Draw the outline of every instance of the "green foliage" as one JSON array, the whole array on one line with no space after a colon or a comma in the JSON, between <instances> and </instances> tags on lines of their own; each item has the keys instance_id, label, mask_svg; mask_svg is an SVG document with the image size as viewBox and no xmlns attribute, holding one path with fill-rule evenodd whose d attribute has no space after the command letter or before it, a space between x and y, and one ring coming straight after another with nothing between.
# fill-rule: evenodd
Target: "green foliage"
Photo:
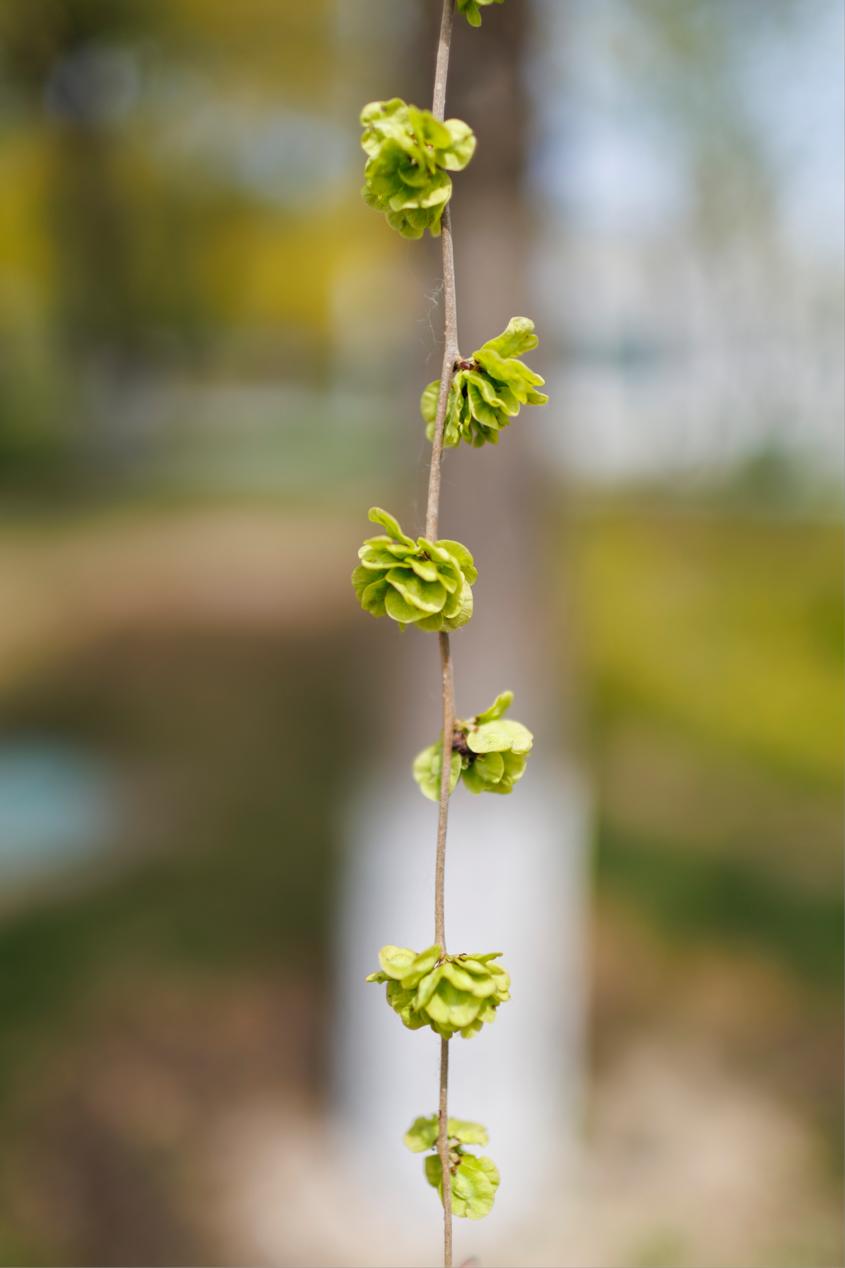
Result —
<instances>
[{"instance_id":1,"label":"green foliage","mask_svg":"<svg viewBox=\"0 0 845 1268\"><path fill-rule=\"evenodd\" d=\"M514 317L500 336L487 342L473 354L471 361L462 361L452 380L447 408L444 438L444 447L457 447L461 440L480 448L484 443L498 444L499 431L510 424L511 418L518 416L522 404L541 405L548 403L548 396L535 390L545 382L517 358L538 345L538 337L533 334L534 324L529 318ZM429 440L433 439L440 380L431 383L424 389L420 404Z\"/></svg>"},{"instance_id":2,"label":"green foliage","mask_svg":"<svg viewBox=\"0 0 845 1268\"><path fill-rule=\"evenodd\" d=\"M462 1218L479 1219L487 1215L492 1208L499 1183L499 1172L492 1160L465 1152L463 1146L468 1144L485 1145L489 1142L486 1129L479 1124L449 1118L447 1126L453 1214ZM438 1136L438 1119L436 1114L428 1118L418 1117L404 1138L404 1143L414 1153L436 1148ZM437 1188L443 1201L442 1168L439 1155L426 1157L424 1166L426 1179L433 1187Z\"/></svg>"},{"instance_id":3,"label":"green foliage","mask_svg":"<svg viewBox=\"0 0 845 1268\"><path fill-rule=\"evenodd\" d=\"M532 733L520 723L502 719L513 700L513 692L506 692L499 695L489 709L468 720L456 719L453 735L450 792L454 790L459 777L463 777L464 784L474 795L485 791L508 795L523 774L533 741ZM413 763L414 777L424 795L434 801L439 801L442 763L442 736L439 741L419 753Z\"/></svg>"},{"instance_id":4,"label":"green foliage","mask_svg":"<svg viewBox=\"0 0 845 1268\"><path fill-rule=\"evenodd\" d=\"M648 499L607 502L566 527L582 624L579 637L592 707L591 726L600 792L595 858L598 891L665 940L667 958L714 946L722 957L745 955L805 978L798 990L815 1001L841 983L843 922L841 857L843 548L841 524L722 512L708 500L690 504L652 492ZM820 1050L825 1043L816 1013L805 1022Z\"/></svg>"},{"instance_id":5,"label":"green foliage","mask_svg":"<svg viewBox=\"0 0 845 1268\"><path fill-rule=\"evenodd\" d=\"M502 953L444 955L441 947L436 944L419 954L410 949L386 945L378 953L381 970L368 976L367 982L386 983L386 998L405 1026L413 1030L429 1025L441 1037L449 1039L458 1031L463 1038L470 1038L479 1033L485 1022L493 1022L499 1004L509 999L510 976L502 966L493 963Z\"/></svg>"},{"instance_id":6,"label":"green foliage","mask_svg":"<svg viewBox=\"0 0 845 1268\"><path fill-rule=\"evenodd\" d=\"M415 542L404 534L396 520L380 508L370 508L369 519L386 527L387 533L366 540L359 552L360 564L352 573L352 581L363 609L378 617L386 614L399 623L401 630L409 623L428 631L451 631L467 623L472 616L473 604L471 586L478 576L470 552L460 543L444 539L431 543L422 536Z\"/></svg>"},{"instance_id":7,"label":"green foliage","mask_svg":"<svg viewBox=\"0 0 845 1268\"><path fill-rule=\"evenodd\" d=\"M482 20L479 5L485 6L494 3L503 3L503 0L457 0L458 12L466 16L468 23L472 26L479 27Z\"/></svg>"},{"instance_id":8,"label":"green foliage","mask_svg":"<svg viewBox=\"0 0 845 1268\"><path fill-rule=\"evenodd\" d=\"M364 130L362 146L368 156L362 195L368 206L385 214L389 224L407 238L419 239L428 227L433 236L439 236L442 213L452 193L452 182L448 172L463 170L474 154L477 139L468 125L457 119L438 122L430 111L408 105L398 97L389 101L369 103L362 111L360 120Z\"/></svg>"},{"instance_id":9,"label":"green foliage","mask_svg":"<svg viewBox=\"0 0 845 1268\"><path fill-rule=\"evenodd\" d=\"M583 623L581 639L597 709L605 727L632 718L649 718L701 745L769 769L777 778L839 792L842 787L843 736L842 727L843 660L842 655L843 559L841 526L671 513L659 505L651 509L630 507L585 520L579 532L575 574Z\"/></svg>"},{"instance_id":10,"label":"green foliage","mask_svg":"<svg viewBox=\"0 0 845 1268\"><path fill-rule=\"evenodd\" d=\"M452 1150L450 1154L451 1186L451 1208L454 1216L475 1220L484 1218L492 1209L500 1180L499 1171L491 1159ZM443 1202L443 1180L440 1159L436 1154L425 1158L425 1174L429 1184L437 1188ZM451 1161L454 1153L458 1161Z\"/></svg>"},{"instance_id":11,"label":"green foliage","mask_svg":"<svg viewBox=\"0 0 845 1268\"><path fill-rule=\"evenodd\" d=\"M435 1146L438 1138L438 1119L436 1114L428 1118L418 1117L405 1136L404 1141L407 1148L413 1152L423 1152ZM470 1144L487 1145L488 1136L485 1128L478 1124L449 1117L447 1125L447 1133L450 1139L462 1144Z\"/></svg>"},{"instance_id":12,"label":"green foliage","mask_svg":"<svg viewBox=\"0 0 845 1268\"><path fill-rule=\"evenodd\" d=\"M414 760L412 769L415 779L426 797L435 802L439 802L440 797L442 762L442 736L439 741L420 752ZM454 790L462 771L462 757L460 753L453 750L451 760L450 785L450 795Z\"/></svg>"},{"instance_id":13,"label":"green foliage","mask_svg":"<svg viewBox=\"0 0 845 1268\"><path fill-rule=\"evenodd\" d=\"M811 886L767 873L747 859L690 850L686 842L653 840L605 822L598 825L597 880L601 890L623 900L648 917L651 926L676 946L696 941L727 948L744 947L782 962L818 986L830 986L841 991L843 934L845 926L841 885L814 892Z\"/></svg>"}]
</instances>

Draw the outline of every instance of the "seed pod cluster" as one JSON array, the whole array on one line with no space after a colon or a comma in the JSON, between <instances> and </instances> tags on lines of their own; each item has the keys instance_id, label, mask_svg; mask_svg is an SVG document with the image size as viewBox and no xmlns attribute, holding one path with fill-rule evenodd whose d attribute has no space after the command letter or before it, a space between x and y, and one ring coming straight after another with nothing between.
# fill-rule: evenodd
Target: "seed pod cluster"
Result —
<instances>
[{"instance_id":1,"label":"seed pod cluster","mask_svg":"<svg viewBox=\"0 0 845 1268\"><path fill-rule=\"evenodd\" d=\"M513 700L513 692L500 693L489 709L470 719L456 719L452 745L450 784L450 793L461 778L471 793L489 792L508 795L524 773L528 754L533 744L533 734L520 723L503 718ZM442 738L419 753L413 762L413 774L423 794L432 801L439 801L443 746Z\"/></svg>"},{"instance_id":2,"label":"seed pod cluster","mask_svg":"<svg viewBox=\"0 0 845 1268\"><path fill-rule=\"evenodd\" d=\"M503 967L493 963L502 953L444 955L441 947L436 944L418 954L411 949L387 945L379 953L380 971L367 976L367 982L386 983L386 999L408 1029L415 1030L428 1025L443 1038L449 1039L457 1032L465 1039L477 1035L485 1023L493 1022L500 1003L509 1000L510 976Z\"/></svg>"},{"instance_id":3,"label":"seed pod cluster","mask_svg":"<svg viewBox=\"0 0 845 1268\"><path fill-rule=\"evenodd\" d=\"M471 585L478 579L472 556L463 544L444 539L433 542L421 537L415 541L404 534L395 518L379 508L370 508L369 519L386 527L387 533L366 540L359 551L360 565L353 571L351 579L362 608L377 617L386 614L398 622L401 630L409 623L428 631L452 631L470 620L473 609Z\"/></svg>"},{"instance_id":4,"label":"seed pod cluster","mask_svg":"<svg viewBox=\"0 0 845 1268\"><path fill-rule=\"evenodd\" d=\"M498 444L499 433L520 411L521 405L542 405L548 402L548 396L535 390L544 384L543 378L528 368L517 357L538 345L533 320L515 316L501 335L489 341L474 353L470 361L461 361L452 379L448 400L443 442L445 447L457 447L461 441L479 447L486 443ZM427 437L433 439L440 383L439 379L429 384L423 392L420 403L421 413L427 424Z\"/></svg>"},{"instance_id":5,"label":"seed pod cluster","mask_svg":"<svg viewBox=\"0 0 845 1268\"><path fill-rule=\"evenodd\" d=\"M498 1170L491 1159L466 1152L464 1146L469 1144L484 1146L489 1142L486 1128L475 1123L449 1118L447 1126L451 1183L452 1212L456 1216L473 1220L483 1218L491 1211L500 1180ZM436 1148L439 1133L437 1114L428 1118L418 1117L404 1137L404 1142L409 1150L419 1153ZM429 1183L438 1190L443 1202L443 1178L440 1158L437 1154L426 1157L424 1165L425 1175Z\"/></svg>"},{"instance_id":6,"label":"seed pod cluster","mask_svg":"<svg viewBox=\"0 0 845 1268\"><path fill-rule=\"evenodd\" d=\"M457 4L458 12L465 15L470 25L476 27L480 26L482 20L479 5L484 6L494 3L503 3L503 0L457 0Z\"/></svg>"},{"instance_id":7,"label":"seed pod cluster","mask_svg":"<svg viewBox=\"0 0 845 1268\"><path fill-rule=\"evenodd\" d=\"M385 213L388 223L406 238L419 239L428 228L433 236L439 236L441 216L452 192L452 182L448 172L463 170L475 151L476 138L469 126L456 118L439 122L430 111L406 104L400 97L386 101L376 101L365 106L360 117L364 132L361 143L368 157L362 196L369 207Z\"/></svg>"}]
</instances>

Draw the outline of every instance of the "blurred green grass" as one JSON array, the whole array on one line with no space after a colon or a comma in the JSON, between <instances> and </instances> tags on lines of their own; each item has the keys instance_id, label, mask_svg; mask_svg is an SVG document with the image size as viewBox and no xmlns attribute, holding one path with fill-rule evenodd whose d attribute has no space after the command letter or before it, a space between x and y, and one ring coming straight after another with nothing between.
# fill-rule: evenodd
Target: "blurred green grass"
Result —
<instances>
[{"instance_id":1,"label":"blurred green grass","mask_svg":"<svg viewBox=\"0 0 845 1268\"><path fill-rule=\"evenodd\" d=\"M843 1164L841 1067L843 946L842 848L843 546L841 525L677 505L668 498L604 502L585 509L568 530L571 593L590 764L598 787L593 873L600 920L625 941L628 920L646 934L657 964L677 965L675 984L640 980L633 946L617 961L612 980L594 982L594 1040L599 1059L620 1044L620 1028L660 1029L687 1009L708 1011L705 996L696 1002L696 963L710 963L733 1018L701 1025L724 1059L748 1069L817 1128L833 1173ZM741 1014L760 972L779 1002L747 1025Z\"/></svg>"},{"instance_id":2,"label":"blurred green grass","mask_svg":"<svg viewBox=\"0 0 845 1268\"><path fill-rule=\"evenodd\" d=\"M621 832L612 824L602 820L598 829L597 880L600 887L624 896L667 936L688 944L704 939L774 956L819 987L839 989L842 981L843 905L840 893L810 894L777 881L741 858L708 857L675 845L667 846Z\"/></svg>"},{"instance_id":3,"label":"blurred green grass","mask_svg":"<svg viewBox=\"0 0 845 1268\"><path fill-rule=\"evenodd\" d=\"M123 632L82 648L4 694L4 728L9 734L65 737L109 756L127 778L133 820L130 838L113 856L70 872L7 906L0 921L0 1264L212 1263L215 1254L182 1201L194 1133L250 1087L269 1084L315 1100L325 1093L329 1052L323 1033L329 991L338 811L350 748L349 656L355 656L355 633L333 627L305 632L193 630ZM160 1122L148 1141L133 1123L150 1077L164 1086ZM98 1081L125 1070L117 1121L98 1106ZM165 1126L172 1097L179 1112L172 1129ZM185 1106L198 1124L185 1136ZM326 796L326 768L337 773Z\"/></svg>"},{"instance_id":4,"label":"blurred green grass","mask_svg":"<svg viewBox=\"0 0 845 1268\"><path fill-rule=\"evenodd\" d=\"M87 999L133 978L186 972L226 977L294 971L322 991L326 977L334 870L336 799L322 795L325 767L337 769L342 789L348 740L347 683L340 635L231 635L195 632L178 635L121 637L76 658L6 699L6 726L13 730L73 737L118 755L126 768L144 771L145 797L164 803L164 815L153 809L147 834L128 857L90 871L5 914L0 926L0 1114L13 1100L35 1050L55 1047Z\"/></svg>"},{"instance_id":5,"label":"blurred green grass","mask_svg":"<svg viewBox=\"0 0 845 1268\"><path fill-rule=\"evenodd\" d=\"M843 729L843 550L841 526L709 514L656 507L584 516L576 532L576 582L582 619L581 651L592 683L591 716L600 737L625 717L654 718L704 747L754 761L780 779L838 792L842 787Z\"/></svg>"},{"instance_id":6,"label":"blurred green grass","mask_svg":"<svg viewBox=\"0 0 845 1268\"><path fill-rule=\"evenodd\" d=\"M814 981L830 986L841 982L843 921L840 812L843 762L843 544L840 524L713 515L659 505L606 507L583 515L573 530L571 546L580 661L586 671L590 741L599 783L596 883L626 897L672 938L727 940L774 955Z\"/></svg>"}]
</instances>

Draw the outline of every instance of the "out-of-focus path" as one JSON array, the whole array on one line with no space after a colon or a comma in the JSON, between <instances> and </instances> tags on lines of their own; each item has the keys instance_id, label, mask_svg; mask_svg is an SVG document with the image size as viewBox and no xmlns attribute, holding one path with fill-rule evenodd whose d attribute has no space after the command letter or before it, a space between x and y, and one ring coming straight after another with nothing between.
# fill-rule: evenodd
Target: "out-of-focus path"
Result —
<instances>
[{"instance_id":1,"label":"out-of-focus path","mask_svg":"<svg viewBox=\"0 0 845 1268\"><path fill-rule=\"evenodd\" d=\"M612 1268L619 1265L722 1265L728 1268L767 1263L838 1264L839 1221L837 1196L823 1173L813 1132L791 1108L724 1062L715 1048L690 1047L664 1034L626 1046L593 1086L591 1124L580 1162L570 1175L560 1175L558 1203L539 1213L536 1227L507 1235L481 1257L486 1267L515 1264L567 1268ZM362 1203L350 1176L340 1168L327 1126L283 1102L264 1102L244 1107L218 1128L212 1166L214 1236L228 1249L229 1261L263 1265L415 1265L437 1262L438 1210L432 1193L430 1219L411 1229L397 1225L377 1192ZM472 1253L476 1233L495 1233L495 1208L486 1231L462 1220L455 1231L460 1254ZM399 1144L396 1165L421 1170L419 1158L402 1158Z\"/></svg>"},{"instance_id":2,"label":"out-of-focus path","mask_svg":"<svg viewBox=\"0 0 845 1268\"><path fill-rule=\"evenodd\" d=\"M348 581L362 534L360 517L252 508L130 512L69 522L0 524L0 690L59 656L126 628L179 628L184 626L306 629L355 615L356 607Z\"/></svg>"}]
</instances>

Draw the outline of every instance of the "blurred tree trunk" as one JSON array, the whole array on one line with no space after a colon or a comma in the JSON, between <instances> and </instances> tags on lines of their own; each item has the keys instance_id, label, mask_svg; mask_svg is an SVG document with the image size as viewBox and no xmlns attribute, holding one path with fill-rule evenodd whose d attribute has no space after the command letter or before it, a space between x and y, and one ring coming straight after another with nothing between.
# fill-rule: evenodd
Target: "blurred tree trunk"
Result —
<instances>
[{"instance_id":1,"label":"blurred tree trunk","mask_svg":"<svg viewBox=\"0 0 845 1268\"><path fill-rule=\"evenodd\" d=\"M453 637L458 715L468 716L487 706L498 691L510 688L517 693L513 713L541 738L553 736L556 695L549 635L551 585L540 585L543 486L530 433L537 415L526 407L496 445L473 450L464 444L444 456L440 535L464 542L474 554L479 571L472 623ZM533 219L524 199L524 174L529 145L529 108L524 89L524 65L534 6L524 2L485 9L481 29L471 29L463 19L457 19L445 114L468 121L478 136L478 149L468 169L455 178L452 204L456 260L459 342L465 356L502 331L514 315L532 316L528 287L528 266L532 248ZM425 64L420 68L418 97L422 102L430 97L431 49L436 48L436 4L426 5ZM432 243L432 272L439 272L439 243ZM409 655L419 657L419 648L411 643Z\"/></svg>"}]
</instances>

